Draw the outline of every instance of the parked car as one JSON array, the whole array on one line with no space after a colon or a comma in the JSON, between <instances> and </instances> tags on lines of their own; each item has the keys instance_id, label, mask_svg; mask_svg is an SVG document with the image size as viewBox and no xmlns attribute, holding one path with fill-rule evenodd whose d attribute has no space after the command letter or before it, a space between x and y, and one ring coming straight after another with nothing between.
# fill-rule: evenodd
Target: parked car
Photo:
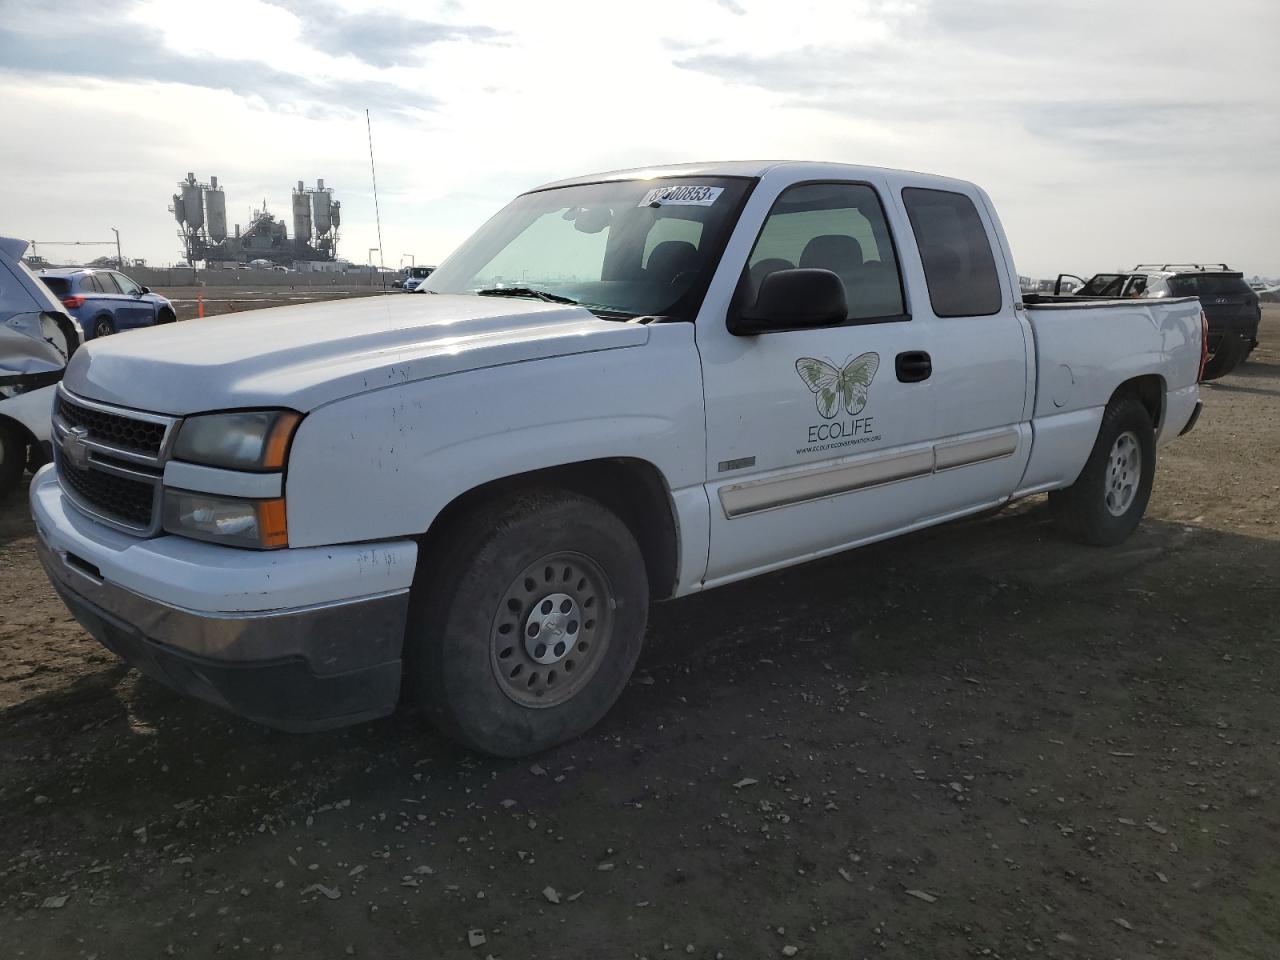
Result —
<instances>
[{"instance_id":1,"label":"parked car","mask_svg":"<svg viewBox=\"0 0 1280 960\"><path fill-rule=\"evenodd\" d=\"M44 468L30 487L39 555L70 610L105 645L164 684L266 723L292 730L336 727L392 712L404 693L460 743L501 756L535 752L580 734L601 718L625 686L640 652L650 600L690 594L1046 492L1067 533L1090 545L1119 544L1141 521L1152 489L1158 446L1193 428L1199 412L1205 317L1195 297L1051 303L1021 295L1006 239L987 193L963 180L840 164L743 162L624 171L563 181L523 194L488 221L424 282L432 297L341 300L230 316L202 330L180 327L95 344L72 359L56 405L56 467ZM520 286L495 287L496 277L521 277Z\"/></svg>"},{"instance_id":2,"label":"parked car","mask_svg":"<svg viewBox=\"0 0 1280 960\"><path fill-rule=\"evenodd\" d=\"M135 282L120 272L112 270L80 268L43 269L37 276L83 328L86 339L95 339L127 330L173 322L177 314L168 299Z\"/></svg>"},{"instance_id":3,"label":"parked car","mask_svg":"<svg viewBox=\"0 0 1280 960\"><path fill-rule=\"evenodd\" d=\"M0 500L12 492L27 468L33 472L50 457L51 419L54 386L62 377L67 361L84 339L77 322L54 300L45 286L38 282L22 259L29 245L23 240L0 237Z\"/></svg>"},{"instance_id":4,"label":"parked car","mask_svg":"<svg viewBox=\"0 0 1280 960\"><path fill-rule=\"evenodd\" d=\"M1075 291L1076 297L1198 297L1208 321L1208 358L1204 379L1213 380L1226 375L1244 361L1256 346L1261 314L1259 295L1245 280L1242 272L1232 270L1225 264L1139 264L1131 272L1097 274ZM1063 273L1058 279L1057 293L1066 278L1081 279Z\"/></svg>"},{"instance_id":5,"label":"parked car","mask_svg":"<svg viewBox=\"0 0 1280 960\"><path fill-rule=\"evenodd\" d=\"M402 276L397 280L393 282L393 287L409 292L414 292L419 288L423 281L427 279L436 268L435 266L420 265L411 267L402 268Z\"/></svg>"}]
</instances>

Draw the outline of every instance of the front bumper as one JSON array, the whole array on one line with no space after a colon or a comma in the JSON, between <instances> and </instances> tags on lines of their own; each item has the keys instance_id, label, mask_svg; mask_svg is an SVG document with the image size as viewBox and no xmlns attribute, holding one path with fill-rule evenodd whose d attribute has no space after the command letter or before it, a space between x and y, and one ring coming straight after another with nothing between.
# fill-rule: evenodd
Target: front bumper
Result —
<instances>
[{"instance_id":1,"label":"front bumper","mask_svg":"<svg viewBox=\"0 0 1280 960\"><path fill-rule=\"evenodd\" d=\"M266 552L240 550L171 537L137 539L94 523L65 501L52 467L45 467L32 482L30 499L37 530L37 552L56 590L76 618L102 644L160 683L278 729L300 731L333 728L389 714L399 698L402 647L416 546L412 541Z\"/></svg>"}]
</instances>

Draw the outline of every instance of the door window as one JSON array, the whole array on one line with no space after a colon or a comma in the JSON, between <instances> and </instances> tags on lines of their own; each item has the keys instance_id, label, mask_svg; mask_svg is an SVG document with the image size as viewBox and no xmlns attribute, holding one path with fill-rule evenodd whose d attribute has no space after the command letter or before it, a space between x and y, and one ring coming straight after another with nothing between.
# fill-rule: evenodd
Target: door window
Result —
<instances>
[{"instance_id":1,"label":"door window","mask_svg":"<svg viewBox=\"0 0 1280 960\"><path fill-rule=\"evenodd\" d=\"M797 185L784 191L773 205L748 260L749 282L753 299L765 277L774 271L798 268L821 268L837 273L845 287L849 321L906 319L898 261L879 199L870 185L831 182Z\"/></svg>"},{"instance_id":2,"label":"door window","mask_svg":"<svg viewBox=\"0 0 1280 960\"><path fill-rule=\"evenodd\" d=\"M120 291L109 273L103 272L99 272L92 275L101 292L109 294L119 294Z\"/></svg>"},{"instance_id":3,"label":"door window","mask_svg":"<svg viewBox=\"0 0 1280 960\"><path fill-rule=\"evenodd\" d=\"M918 246L934 313L938 317L983 316L998 313L1002 304L1002 294L989 239L973 202L965 195L953 192L919 188L906 188L901 192Z\"/></svg>"},{"instance_id":4,"label":"door window","mask_svg":"<svg viewBox=\"0 0 1280 960\"><path fill-rule=\"evenodd\" d=\"M112 273L111 276L115 279L121 290L126 295L133 296L137 296L141 295L141 287L124 275L117 273Z\"/></svg>"}]
</instances>

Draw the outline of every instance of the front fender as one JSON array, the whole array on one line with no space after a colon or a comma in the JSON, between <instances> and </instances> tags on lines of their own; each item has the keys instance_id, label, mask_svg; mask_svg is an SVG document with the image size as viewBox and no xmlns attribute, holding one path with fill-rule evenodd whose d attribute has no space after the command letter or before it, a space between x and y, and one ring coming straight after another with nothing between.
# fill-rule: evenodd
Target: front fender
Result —
<instances>
[{"instance_id":1,"label":"front fender","mask_svg":"<svg viewBox=\"0 0 1280 960\"><path fill-rule=\"evenodd\" d=\"M596 459L622 457L648 461L659 471L674 497L705 482L701 375L690 324L656 327L645 345L516 363L385 388L323 406L306 416L294 438L285 485L291 547L417 535L425 532L442 509L461 494L491 481L540 469Z\"/></svg>"}]
</instances>

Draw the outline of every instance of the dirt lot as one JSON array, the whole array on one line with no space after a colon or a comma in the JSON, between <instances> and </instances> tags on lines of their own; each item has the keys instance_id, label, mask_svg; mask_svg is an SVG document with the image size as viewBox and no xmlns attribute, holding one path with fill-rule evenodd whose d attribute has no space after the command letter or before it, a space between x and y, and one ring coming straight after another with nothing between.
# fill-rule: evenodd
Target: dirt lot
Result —
<instances>
[{"instance_id":1,"label":"dirt lot","mask_svg":"<svg viewBox=\"0 0 1280 960\"><path fill-rule=\"evenodd\" d=\"M228 313L269 307L380 294L382 290L363 285L309 282L304 275L292 286L274 286L257 289L250 285L221 285L212 281L201 287L186 286L158 287L154 291L168 298L173 302L179 321L197 318L199 298L203 300L204 316L209 317ZM400 294L388 285L389 292Z\"/></svg>"},{"instance_id":2,"label":"dirt lot","mask_svg":"<svg viewBox=\"0 0 1280 960\"><path fill-rule=\"evenodd\" d=\"M1280 308L1269 308L1261 347L1248 366L1205 391L1208 406L1196 431L1164 452L1148 520L1122 548L1095 551L1062 541L1039 498L984 520L966 522L656 608L640 673L605 722L588 737L529 762L497 762L460 753L408 715L341 733L300 737L273 733L177 697L123 669L70 621L37 568L25 505L11 500L0 518L0 958L180 956L606 958L685 956L863 958L1273 958L1280 954L1280 713L1275 707L1280 663Z\"/></svg>"}]
</instances>

